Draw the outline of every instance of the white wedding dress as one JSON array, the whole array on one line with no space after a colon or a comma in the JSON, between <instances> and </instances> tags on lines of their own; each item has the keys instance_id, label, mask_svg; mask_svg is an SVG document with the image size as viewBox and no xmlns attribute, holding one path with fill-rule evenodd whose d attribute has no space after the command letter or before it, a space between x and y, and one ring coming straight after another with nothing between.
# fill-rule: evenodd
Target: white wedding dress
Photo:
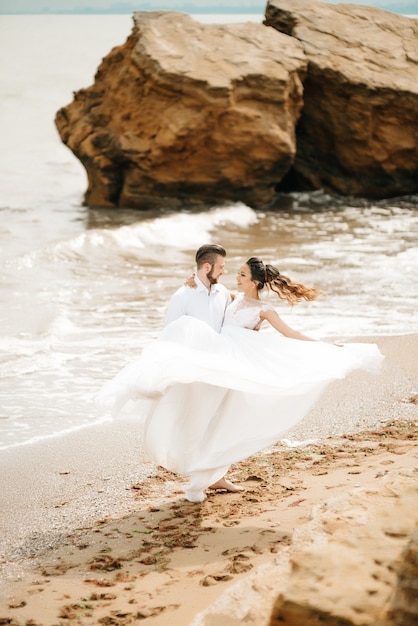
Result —
<instances>
[{"instance_id":1,"label":"white wedding dress","mask_svg":"<svg viewBox=\"0 0 418 626\"><path fill-rule=\"evenodd\" d=\"M205 489L225 475L230 465L274 444L304 417L332 381L344 377L355 369L362 369L375 373L379 371L383 357L375 344L350 343L340 347L323 342L305 341L286 338L277 332L255 331L260 323L260 311L271 305L239 295L227 309L222 331L219 335L207 324L189 316L183 316L165 327L159 339L145 347L140 357L125 368L103 387L98 397L99 406L112 408L114 415L121 415L129 400L129 413L142 421L144 449L151 460L171 471L190 477L186 490L186 498L194 502L204 501Z\"/></svg>"}]
</instances>

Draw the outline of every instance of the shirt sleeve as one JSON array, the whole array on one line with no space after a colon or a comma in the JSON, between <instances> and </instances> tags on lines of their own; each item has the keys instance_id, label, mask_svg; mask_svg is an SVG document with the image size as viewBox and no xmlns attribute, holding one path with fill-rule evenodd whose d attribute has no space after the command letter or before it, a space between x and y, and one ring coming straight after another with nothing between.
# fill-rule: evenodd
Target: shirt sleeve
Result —
<instances>
[{"instance_id":1,"label":"shirt sleeve","mask_svg":"<svg viewBox=\"0 0 418 626\"><path fill-rule=\"evenodd\" d=\"M176 292L172 295L169 302L167 311L164 323L164 327L165 326L185 314L185 309L186 299L183 286Z\"/></svg>"}]
</instances>

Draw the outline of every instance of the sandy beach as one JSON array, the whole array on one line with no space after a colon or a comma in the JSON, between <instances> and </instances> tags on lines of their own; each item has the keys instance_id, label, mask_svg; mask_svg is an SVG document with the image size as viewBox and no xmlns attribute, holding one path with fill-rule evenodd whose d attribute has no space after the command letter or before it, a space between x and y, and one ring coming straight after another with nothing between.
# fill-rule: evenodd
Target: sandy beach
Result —
<instances>
[{"instance_id":1,"label":"sandy beach","mask_svg":"<svg viewBox=\"0 0 418 626\"><path fill-rule=\"evenodd\" d=\"M132 423L112 422L33 446L7 450L0 457L2 479L0 624L49 626L61 624L129 624L147 620L155 626L185 626L229 588L291 544L294 531L308 520L314 506L344 492L379 484L387 473L418 468L418 335L361 339L378 343L386 359L380 375L374 376L358 372L332 385L314 409L288 439L309 442L295 448L279 441L277 446L231 467L230 476L245 487L245 493L210 492L205 502L193 505L184 500L182 488L186 480L151 465L143 458L137 425Z\"/></svg>"}]
</instances>

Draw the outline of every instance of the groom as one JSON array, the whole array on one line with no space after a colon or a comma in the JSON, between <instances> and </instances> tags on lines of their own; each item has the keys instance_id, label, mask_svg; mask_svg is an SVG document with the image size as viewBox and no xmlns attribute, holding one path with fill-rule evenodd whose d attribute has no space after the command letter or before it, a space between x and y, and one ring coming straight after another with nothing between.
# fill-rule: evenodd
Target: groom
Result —
<instances>
[{"instance_id":1,"label":"groom","mask_svg":"<svg viewBox=\"0 0 418 626\"><path fill-rule=\"evenodd\" d=\"M224 272L226 251L222 246L214 244L205 244L198 249L195 256L196 268L195 281L198 287L194 288L184 285L177 290L170 299L165 321L166 325L184 315L192 316L209 324L216 332L220 333L223 322L226 308L231 303L231 297L228 290L217 281Z\"/></svg>"},{"instance_id":2,"label":"groom","mask_svg":"<svg viewBox=\"0 0 418 626\"><path fill-rule=\"evenodd\" d=\"M224 272L226 251L222 246L213 244L205 244L198 249L195 256L196 268L195 282L198 286L194 288L184 285L177 290L170 299L165 321L166 325L184 315L194 317L209 324L218 334L221 330L226 309L232 300L229 291L217 281ZM232 492L243 492L243 487L235 485L224 476L208 488L226 490Z\"/></svg>"}]
</instances>

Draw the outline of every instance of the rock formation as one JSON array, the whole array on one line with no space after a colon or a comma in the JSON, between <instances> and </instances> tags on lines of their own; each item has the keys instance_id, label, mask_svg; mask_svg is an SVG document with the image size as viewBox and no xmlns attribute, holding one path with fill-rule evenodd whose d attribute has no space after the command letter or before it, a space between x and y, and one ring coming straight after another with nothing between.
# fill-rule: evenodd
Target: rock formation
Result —
<instances>
[{"instance_id":1,"label":"rock formation","mask_svg":"<svg viewBox=\"0 0 418 626\"><path fill-rule=\"evenodd\" d=\"M301 110L306 61L301 44L295 39L259 24L204 25L179 12L135 12L133 32L125 44L113 49L99 67L93 87L76 92L72 103L57 112L56 125L63 141L83 163L88 175L88 188L84 201L91 206L112 206L142 208L157 206L183 206L188 203L238 200L254 206L268 202L274 194L276 185L290 168L295 154L295 126Z\"/></svg>"},{"instance_id":2,"label":"rock formation","mask_svg":"<svg viewBox=\"0 0 418 626\"><path fill-rule=\"evenodd\" d=\"M394 597L391 605L390 616L396 626L415 626L418 622L418 526L404 552L401 565L398 569L397 576L397 585Z\"/></svg>"},{"instance_id":3,"label":"rock formation","mask_svg":"<svg viewBox=\"0 0 418 626\"><path fill-rule=\"evenodd\" d=\"M125 44L113 49L100 65L93 86L76 92L72 103L58 111L55 122L62 139L86 167L88 178L86 205L145 208L154 206L181 207L189 204L240 201L257 208L271 202L277 190L321 189L346 195L382 198L418 193L418 21L372 7L314 2L310 0L269 0L264 24L203 25L178 12L135 12L133 32Z\"/></svg>"},{"instance_id":4,"label":"rock formation","mask_svg":"<svg viewBox=\"0 0 418 626\"><path fill-rule=\"evenodd\" d=\"M196 616L189 626L200 626L250 624L254 626L313 626L319 624L331 626L411 626L418 623L417 579L418 573L418 551L417 536L418 513L416 505L418 493L416 473L404 471L389 473L383 482L368 489L352 491L343 496L325 502L313 511L311 520L297 529L287 550L282 550L270 564L266 564L223 593L214 604Z\"/></svg>"},{"instance_id":5,"label":"rock formation","mask_svg":"<svg viewBox=\"0 0 418 626\"><path fill-rule=\"evenodd\" d=\"M304 0L271 0L267 3L265 24L299 40L303 45L308 61L308 74L304 84L304 108L297 130L297 157L286 182L296 190L307 183L307 188L322 188L340 193L373 197L388 197L418 192L418 21L375 8L351 4L329 4Z\"/></svg>"}]
</instances>

